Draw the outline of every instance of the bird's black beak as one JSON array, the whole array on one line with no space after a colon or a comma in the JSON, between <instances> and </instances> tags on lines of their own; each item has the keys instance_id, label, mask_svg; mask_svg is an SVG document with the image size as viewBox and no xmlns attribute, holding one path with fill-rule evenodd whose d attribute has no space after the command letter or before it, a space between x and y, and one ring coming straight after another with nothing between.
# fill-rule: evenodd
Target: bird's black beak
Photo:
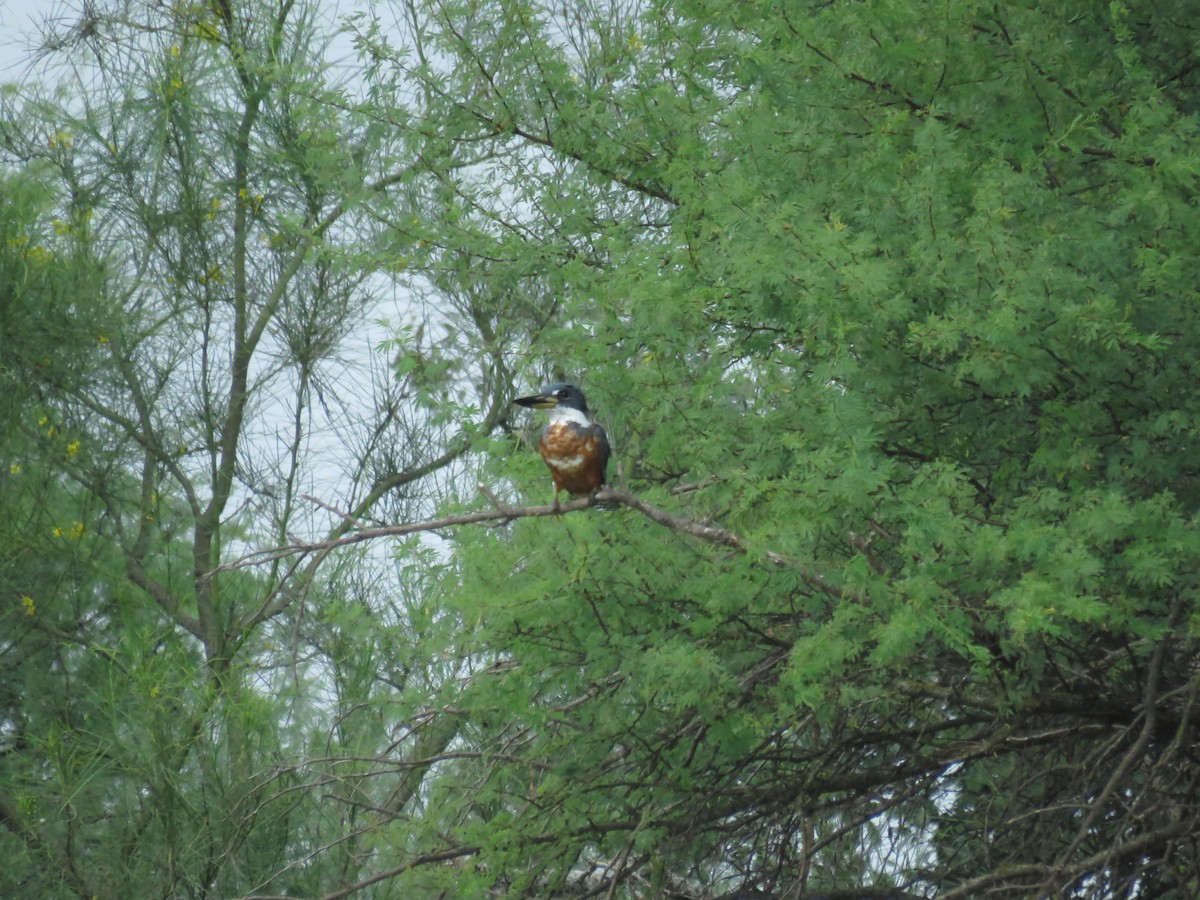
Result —
<instances>
[{"instance_id":1,"label":"bird's black beak","mask_svg":"<svg viewBox=\"0 0 1200 900\"><path fill-rule=\"evenodd\" d=\"M558 405L558 399L552 395L542 393L515 399L514 403L523 406L536 409L548 409L553 408Z\"/></svg>"}]
</instances>

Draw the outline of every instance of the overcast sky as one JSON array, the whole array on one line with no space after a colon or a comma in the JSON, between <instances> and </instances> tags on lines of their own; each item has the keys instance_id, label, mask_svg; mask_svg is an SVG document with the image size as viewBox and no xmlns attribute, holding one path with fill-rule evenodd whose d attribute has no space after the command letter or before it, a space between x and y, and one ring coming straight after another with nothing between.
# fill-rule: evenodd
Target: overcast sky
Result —
<instances>
[{"instance_id":1,"label":"overcast sky","mask_svg":"<svg viewBox=\"0 0 1200 900\"><path fill-rule=\"evenodd\" d=\"M68 14L61 0L0 0L0 81L12 81L19 77L28 67L32 48L37 46L39 30L38 24L52 14Z\"/></svg>"},{"instance_id":2,"label":"overcast sky","mask_svg":"<svg viewBox=\"0 0 1200 900\"><path fill-rule=\"evenodd\" d=\"M47 20L56 20L67 23L76 22L80 17L79 11L88 0L0 0L0 83L17 81L27 74L35 61L35 52L41 42ZM343 13L365 4L356 4L354 0L321 0L319 8L326 36L334 33ZM346 34L339 34L333 41L327 52L327 59L332 63L352 69L358 65L351 39Z\"/></svg>"},{"instance_id":3,"label":"overcast sky","mask_svg":"<svg viewBox=\"0 0 1200 900\"><path fill-rule=\"evenodd\" d=\"M0 84L16 82L27 76L36 60L35 53L41 43L45 22L51 18L78 19L77 12L84 0L0 0Z\"/></svg>"}]
</instances>

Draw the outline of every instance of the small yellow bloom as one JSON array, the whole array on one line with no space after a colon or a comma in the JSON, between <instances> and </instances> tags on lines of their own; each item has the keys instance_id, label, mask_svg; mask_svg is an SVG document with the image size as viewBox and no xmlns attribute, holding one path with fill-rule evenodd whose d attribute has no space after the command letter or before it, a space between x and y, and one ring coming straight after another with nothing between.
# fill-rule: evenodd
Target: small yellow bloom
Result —
<instances>
[{"instance_id":1,"label":"small yellow bloom","mask_svg":"<svg viewBox=\"0 0 1200 900\"><path fill-rule=\"evenodd\" d=\"M21 473L22 469L22 465L19 463L12 463L9 467L9 471L10 475L17 475Z\"/></svg>"},{"instance_id":2,"label":"small yellow bloom","mask_svg":"<svg viewBox=\"0 0 1200 900\"><path fill-rule=\"evenodd\" d=\"M81 447L81 440L75 440L67 445L66 450L67 457L72 457L76 455Z\"/></svg>"},{"instance_id":3,"label":"small yellow bloom","mask_svg":"<svg viewBox=\"0 0 1200 900\"><path fill-rule=\"evenodd\" d=\"M177 58L180 54L181 50L179 45L173 45L171 48L171 55Z\"/></svg>"},{"instance_id":4,"label":"small yellow bloom","mask_svg":"<svg viewBox=\"0 0 1200 900\"><path fill-rule=\"evenodd\" d=\"M48 417L43 416L38 419L37 425L44 426L48 424Z\"/></svg>"},{"instance_id":5,"label":"small yellow bloom","mask_svg":"<svg viewBox=\"0 0 1200 900\"><path fill-rule=\"evenodd\" d=\"M36 603L30 596L22 596L21 601L27 616L33 616L36 612Z\"/></svg>"},{"instance_id":6,"label":"small yellow bloom","mask_svg":"<svg viewBox=\"0 0 1200 900\"><path fill-rule=\"evenodd\" d=\"M85 530L85 525L81 522L75 522L67 536L73 540L78 540L83 534Z\"/></svg>"},{"instance_id":7,"label":"small yellow bloom","mask_svg":"<svg viewBox=\"0 0 1200 900\"><path fill-rule=\"evenodd\" d=\"M63 536L63 531L60 527L56 526L52 529L52 536L57 538Z\"/></svg>"},{"instance_id":8,"label":"small yellow bloom","mask_svg":"<svg viewBox=\"0 0 1200 900\"><path fill-rule=\"evenodd\" d=\"M156 685L150 689L149 694L150 698L154 699L158 697L160 692L160 688Z\"/></svg>"},{"instance_id":9,"label":"small yellow bloom","mask_svg":"<svg viewBox=\"0 0 1200 900\"><path fill-rule=\"evenodd\" d=\"M104 345L109 343L109 338L104 334L100 334L98 337L98 344Z\"/></svg>"}]
</instances>

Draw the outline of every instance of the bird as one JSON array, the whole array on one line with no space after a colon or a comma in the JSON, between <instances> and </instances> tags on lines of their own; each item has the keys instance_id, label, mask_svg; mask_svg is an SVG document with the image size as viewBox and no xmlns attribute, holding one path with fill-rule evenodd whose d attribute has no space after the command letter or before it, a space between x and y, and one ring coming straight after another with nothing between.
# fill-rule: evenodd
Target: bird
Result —
<instances>
[{"instance_id":1,"label":"bird","mask_svg":"<svg viewBox=\"0 0 1200 900\"><path fill-rule=\"evenodd\" d=\"M565 383L554 383L543 387L539 393L516 399L515 403L528 408L549 410L549 420L540 437L539 451L551 473L555 489L553 506L558 507L560 493L565 490L573 497L589 496L605 485L611 449L605 430L590 419L585 396L577 386Z\"/></svg>"}]
</instances>

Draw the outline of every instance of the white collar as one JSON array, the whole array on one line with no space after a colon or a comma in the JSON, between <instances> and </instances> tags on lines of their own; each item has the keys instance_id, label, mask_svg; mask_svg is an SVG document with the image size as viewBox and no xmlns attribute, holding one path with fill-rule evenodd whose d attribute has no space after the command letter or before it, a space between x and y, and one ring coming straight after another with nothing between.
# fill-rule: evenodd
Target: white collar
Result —
<instances>
[{"instance_id":1,"label":"white collar","mask_svg":"<svg viewBox=\"0 0 1200 900\"><path fill-rule=\"evenodd\" d=\"M584 427L592 425L589 419L583 412L571 407L556 406L549 411L550 424L559 424L574 423Z\"/></svg>"}]
</instances>

